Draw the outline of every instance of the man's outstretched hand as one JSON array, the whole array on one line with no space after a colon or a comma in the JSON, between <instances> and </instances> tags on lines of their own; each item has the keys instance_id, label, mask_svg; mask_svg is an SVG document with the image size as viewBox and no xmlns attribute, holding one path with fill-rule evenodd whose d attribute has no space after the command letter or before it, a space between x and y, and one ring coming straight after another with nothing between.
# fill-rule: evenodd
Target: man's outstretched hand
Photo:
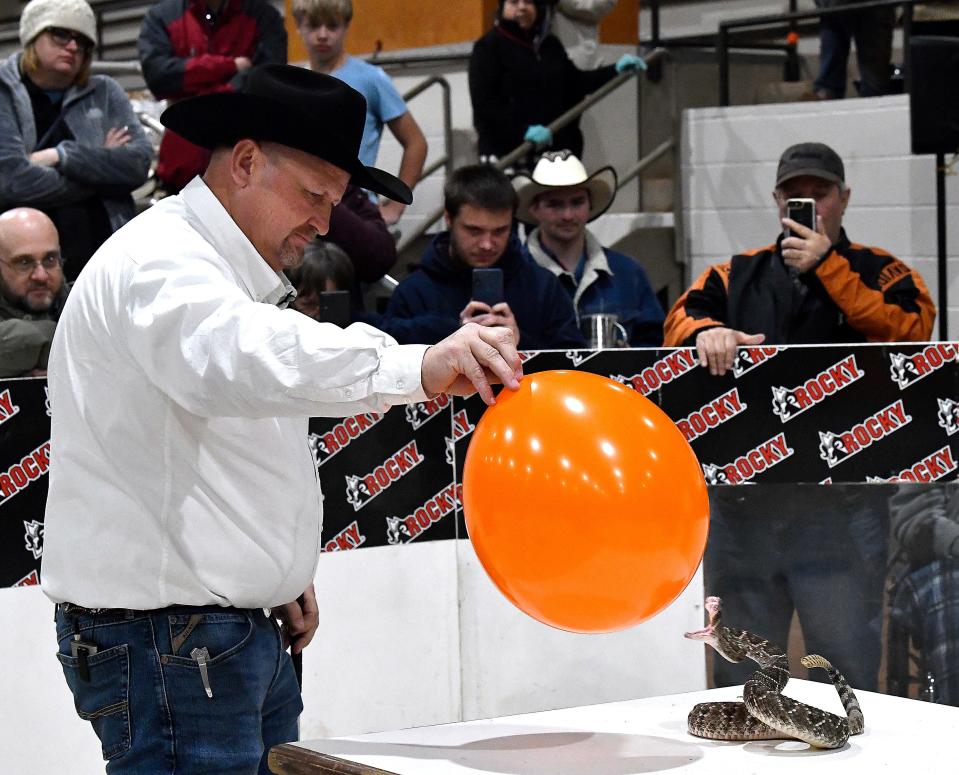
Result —
<instances>
[{"instance_id":1,"label":"man's outstretched hand","mask_svg":"<svg viewBox=\"0 0 959 775\"><path fill-rule=\"evenodd\" d=\"M765 339L765 334L750 335L740 331L725 327L715 327L703 331L698 334L695 341L699 362L701 366L709 368L711 374L715 376L721 376L731 369L739 346L754 346L762 343Z\"/></svg>"},{"instance_id":2,"label":"man's outstretched hand","mask_svg":"<svg viewBox=\"0 0 959 775\"><path fill-rule=\"evenodd\" d=\"M430 395L445 393L463 396L478 392L486 404L492 405L495 401L491 384L500 383L511 389L517 389L522 375L522 367L512 331L504 327L488 327L468 322L447 338L426 350L421 367L421 380L423 388Z\"/></svg>"}]
</instances>

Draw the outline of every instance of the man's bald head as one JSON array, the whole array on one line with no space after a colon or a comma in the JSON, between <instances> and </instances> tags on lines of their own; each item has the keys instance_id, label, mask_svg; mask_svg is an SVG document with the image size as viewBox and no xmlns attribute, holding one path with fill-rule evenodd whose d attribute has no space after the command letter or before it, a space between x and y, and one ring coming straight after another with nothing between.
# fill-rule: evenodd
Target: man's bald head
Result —
<instances>
[{"instance_id":1,"label":"man's bald head","mask_svg":"<svg viewBox=\"0 0 959 775\"><path fill-rule=\"evenodd\" d=\"M47 215L33 208L22 207L9 210L0 215L0 295L27 314L41 314L49 310L62 287L64 280L60 255L59 239L55 225Z\"/></svg>"},{"instance_id":2,"label":"man's bald head","mask_svg":"<svg viewBox=\"0 0 959 775\"><path fill-rule=\"evenodd\" d=\"M7 250L6 243L11 240L22 240L26 235L43 233L48 237L52 236L59 249L59 242L56 228L52 220L44 213L37 209L26 207L18 207L0 213L0 257L4 257Z\"/></svg>"}]
</instances>

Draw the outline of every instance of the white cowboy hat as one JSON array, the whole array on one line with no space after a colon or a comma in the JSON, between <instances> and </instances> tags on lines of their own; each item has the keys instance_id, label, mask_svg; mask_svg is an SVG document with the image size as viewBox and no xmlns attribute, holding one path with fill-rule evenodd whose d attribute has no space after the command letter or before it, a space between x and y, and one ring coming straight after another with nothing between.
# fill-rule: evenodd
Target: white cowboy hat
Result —
<instances>
[{"instance_id":1,"label":"white cowboy hat","mask_svg":"<svg viewBox=\"0 0 959 775\"><path fill-rule=\"evenodd\" d=\"M588 221L592 221L608 209L615 197L617 184L617 177L614 169L610 166L604 167L591 175L587 175L586 169L580 160L568 150L545 153L537 163L531 175L518 174L511 180L518 197L517 218L526 223L536 224L536 220L529 211L530 206L538 195L552 189L575 187L587 188L590 195L590 208Z\"/></svg>"}]
</instances>

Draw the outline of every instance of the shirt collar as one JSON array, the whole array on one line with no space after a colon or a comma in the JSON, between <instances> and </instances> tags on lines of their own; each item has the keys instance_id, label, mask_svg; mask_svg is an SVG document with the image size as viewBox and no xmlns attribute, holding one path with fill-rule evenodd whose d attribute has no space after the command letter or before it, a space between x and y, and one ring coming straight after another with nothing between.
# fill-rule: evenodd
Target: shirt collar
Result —
<instances>
[{"instance_id":1,"label":"shirt collar","mask_svg":"<svg viewBox=\"0 0 959 775\"><path fill-rule=\"evenodd\" d=\"M197 176L182 189L180 195L188 207L197 217L198 229L205 234L217 251L230 265L241 285L255 301L286 308L297 293L283 273L274 271L257 251L201 177Z\"/></svg>"},{"instance_id":2,"label":"shirt collar","mask_svg":"<svg viewBox=\"0 0 959 775\"><path fill-rule=\"evenodd\" d=\"M558 261L553 253L541 240L539 227L536 227L528 236L527 243L530 253L539 264L558 276L566 275L573 277L572 273L567 271ZM603 272L612 275L606 255L599 240L587 229L585 233L585 241L584 250L586 254L586 261L585 273Z\"/></svg>"}]
</instances>

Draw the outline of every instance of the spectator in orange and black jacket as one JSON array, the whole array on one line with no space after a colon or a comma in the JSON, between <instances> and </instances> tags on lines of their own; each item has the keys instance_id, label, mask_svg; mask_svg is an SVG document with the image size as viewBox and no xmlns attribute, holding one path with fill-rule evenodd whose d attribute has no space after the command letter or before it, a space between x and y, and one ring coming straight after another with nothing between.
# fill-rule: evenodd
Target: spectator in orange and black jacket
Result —
<instances>
[{"instance_id":1,"label":"spectator in orange and black jacket","mask_svg":"<svg viewBox=\"0 0 959 775\"><path fill-rule=\"evenodd\" d=\"M930 337L936 310L920 274L884 250L851 242L842 227L842 219L851 194L845 183L843 162L833 149L819 143L804 143L787 148L780 160L774 196L783 225L799 235L790 237L779 236L774 244L735 256L727 263L708 267L671 309L665 324L666 346L696 345L701 363L717 375L729 370L738 345L769 344L922 341ZM817 227L815 232L786 218L786 201L792 198L816 199Z\"/></svg>"},{"instance_id":2,"label":"spectator in orange and black jacket","mask_svg":"<svg viewBox=\"0 0 959 775\"><path fill-rule=\"evenodd\" d=\"M238 90L251 66L270 63L287 63L287 35L281 15L267 0L162 0L150 8L143 21L137 42L138 54L146 83L157 98L174 101L193 96ZM210 152L191 143L168 129L164 134L159 152L157 176L162 186L170 193L176 193L194 177L204 171L210 158Z\"/></svg>"},{"instance_id":3,"label":"spectator in orange and black jacket","mask_svg":"<svg viewBox=\"0 0 959 775\"><path fill-rule=\"evenodd\" d=\"M666 346L696 346L700 364L719 376L730 370L739 345L922 341L931 337L935 308L920 274L885 251L850 242L841 225L850 196L841 159L830 147L819 143L804 143L788 148L780 158L774 194L782 224L797 234L706 269L670 311L664 326ZM785 647L794 610L799 616L807 653L824 653L857 689L876 690L881 650L882 601L888 529L887 494L878 486L765 485L710 488L711 525L704 565L705 593L723 598L725 619ZM812 198L816 201L817 227L814 231L785 217L787 201L792 198ZM717 687L743 683L753 669L715 659L712 676Z\"/></svg>"}]
</instances>

